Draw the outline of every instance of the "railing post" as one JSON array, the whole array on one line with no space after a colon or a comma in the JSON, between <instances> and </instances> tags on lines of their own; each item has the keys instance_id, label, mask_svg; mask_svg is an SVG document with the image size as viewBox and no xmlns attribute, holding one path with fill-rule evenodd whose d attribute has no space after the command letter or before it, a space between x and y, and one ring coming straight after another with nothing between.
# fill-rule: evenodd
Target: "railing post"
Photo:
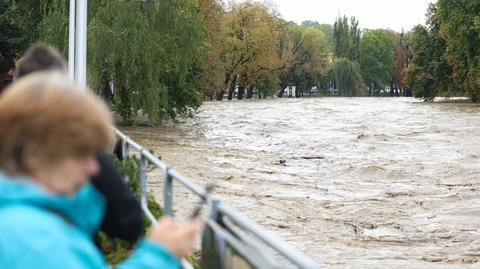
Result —
<instances>
[{"instance_id":1,"label":"railing post","mask_svg":"<svg viewBox=\"0 0 480 269\"><path fill-rule=\"evenodd\" d=\"M144 155L143 156L143 152L140 152L140 186L141 198L140 196L142 206L148 206L147 197L146 183L147 179L147 161Z\"/></svg>"},{"instance_id":2,"label":"railing post","mask_svg":"<svg viewBox=\"0 0 480 269\"><path fill-rule=\"evenodd\" d=\"M123 150L122 155L123 153L123 158L127 158L129 154L129 143L128 143L126 138L125 137L122 141L123 146L122 148Z\"/></svg>"},{"instance_id":3,"label":"railing post","mask_svg":"<svg viewBox=\"0 0 480 269\"><path fill-rule=\"evenodd\" d=\"M146 215L146 217L150 220L153 225L157 225L157 221L154 216L151 212L148 207L147 186L146 187L147 179L147 169L148 163L147 159L144 154L144 150L140 150L140 189L141 195L140 200L141 206Z\"/></svg>"},{"instance_id":4,"label":"railing post","mask_svg":"<svg viewBox=\"0 0 480 269\"><path fill-rule=\"evenodd\" d=\"M216 221L219 220L220 216L219 207L220 201L216 198L209 198L208 202L209 212L209 218Z\"/></svg>"},{"instance_id":5,"label":"railing post","mask_svg":"<svg viewBox=\"0 0 480 269\"><path fill-rule=\"evenodd\" d=\"M173 181L172 177L169 172L169 168L167 166L164 171L164 211L165 215L169 216L173 216L173 209L172 211L173 203Z\"/></svg>"}]
</instances>

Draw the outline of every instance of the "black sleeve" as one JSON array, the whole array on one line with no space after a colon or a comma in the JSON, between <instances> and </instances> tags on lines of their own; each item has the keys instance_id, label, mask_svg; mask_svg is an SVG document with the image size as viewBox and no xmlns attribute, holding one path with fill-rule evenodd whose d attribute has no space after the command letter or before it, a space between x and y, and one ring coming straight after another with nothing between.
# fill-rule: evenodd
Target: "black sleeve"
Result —
<instances>
[{"instance_id":1,"label":"black sleeve","mask_svg":"<svg viewBox=\"0 0 480 269\"><path fill-rule=\"evenodd\" d=\"M92 184L104 195L107 204L106 211L103 222L100 229L110 236L120 238L132 242L136 241L140 237L143 226L143 220L141 208L137 200L125 184L111 159L105 154L100 154L97 157L101 170L98 175L92 177Z\"/></svg>"}]
</instances>

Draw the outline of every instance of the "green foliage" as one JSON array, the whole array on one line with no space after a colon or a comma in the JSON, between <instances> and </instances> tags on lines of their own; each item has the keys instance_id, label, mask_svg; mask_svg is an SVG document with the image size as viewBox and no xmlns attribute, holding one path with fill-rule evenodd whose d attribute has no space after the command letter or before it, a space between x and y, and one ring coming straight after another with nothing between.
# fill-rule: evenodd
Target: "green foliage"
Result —
<instances>
[{"instance_id":1,"label":"green foliage","mask_svg":"<svg viewBox=\"0 0 480 269\"><path fill-rule=\"evenodd\" d=\"M216 0L200 0L199 2L198 17L201 22L202 30L204 33L204 42L202 46L204 51L206 51L202 60L201 68L203 72L201 78L203 82L202 87L203 92L213 97L213 94L224 86L224 72L226 64L222 59L222 45L224 42L224 35L220 34L222 30L222 25L224 14L224 9L222 3Z\"/></svg>"},{"instance_id":2,"label":"green foliage","mask_svg":"<svg viewBox=\"0 0 480 269\"><path fill-rule=\"evenodd\" d=\"M391 79L392 73L395 67L395 49L393 41L388 35L385 30L377 29L369 32L361 38L360 45L360 54L359 61L363 78L364 80L371 89L383 89Z\"/></svg>"},{"instance_id":3,"label":"green foliage","mask_svg":"<svg viewBox=\"0 0 480 269\"><path fill-rule=\"evenodd\" d=\"M334 46L333 41L333 26L330 24L321 24L317 22L307 20L307 21L302 22L302 26L311 27L316 29L319 30L324 33L325 37L329 50L329 51L333 51Z\"/></svg>"},{"instance_id":4,"label":"green foliage","mask_svg":"<svg viewBox=\"0 0 480 269\"><path fill-rule=\"evenodd\" d=\"M432 45L433 41L429 32L424 26L417 26L412 30L412 35L413 49L412 47L413 56L412 63L407 71L407 82L411 87L416 98L420 98L426 101L433 101L437 94L437 90L435 78L435 74L432 72L436 64L432 61L435 61L432 52Z\"/></svg>"},{"instance_id":5,"label":"green foliage","mask_svg":"<svg viewBox=\"0 0 480 269\"><path fill-rule=\"evenodd\" d=\"M125 157L123 161L119 160L117 157L112 155L111 157L115 164L118 170L122 176L124 181L137 198L139 197L140 193L140 160L134 155L130 155Z\"/></svg>"},{"instance_id":6,"label":"green foliage","mask_svg":"<svg viewBox=\"0 0 480 269\"><path fill-rule=\"evenodd\" d=\"M289 85L295 85L301 91L313 86L319 85L321 79L325 74L329 59L328 46L326 42L324 33L315 28L288 23L282 25L283 27L277 50L284 68L280 71L280 80L282 89Z\"/></svg>"},{"instance_id":7,"label":"green foliage","mask_svg":"<svg viewBox=\"0 0 480 269\"><path fill-rule=\"evenodd\" d=\"M97 240L100 248L105 255L108 263L112 265L115 265L119 263L129 256L130 253L133 248L133 245L123 240L116 238L111 238L101 231L97 233Z\"/></svg>"},{"instance_id":8,"label":"green foliage","mask_svg":"<svg viewBox=\"0 0 480 269\"><path fill-rule=\"evenodd\" d=\"M416 97L429 101L434 99L440 93L449 96L456 96L466 94L475 102L480 102L480 45L480 2L473 0L456 1L452 0L440 0L430 5L427 12L427 27L419 26L415 27L411 35L412 61L406 72L406 81L412 88Z\"/></svg>"},{"instance_id":9,"label":"green foliage","mask_svg":"<svg viewBox=\"0 0 480 269\"><path fill-rule=\"evenodd\" d=\"M15 61L30 45L32 43L38 40L40 23L45 13L45 8L52 0L31 1L29 0L0 0L0 71L3 71L6 67L10 67Z\"/></svg>"},{"instance_id":10,"label":"green foliage","mask_svg":"<svg viewBox=\"0 0 480 269\"><path fill-rule=\"evenodd\" d=\"M195 1L191 0L174 1L174 0L144 2L140 1L114 0L116 1L99 1L91 10L94 15L89 24L89 72L91 84L98 92L111 79L115 88L115 92L113 100L115 110L125 122L130 123L134 122L140 114L147 115L152 123L181 115L188 115L191 109L197 108L201 103L197 92L201 86L197 81L200 75L198 69L203 51L202 34L196 14L197 7Z\"/></svg>"},{"instance_id":11,"label":"green foliage","mask_svg":"<svg viewBox=\"0 0 480 269\"><path fill-rule=\"evenodd\" d=\"M366 92L366 89L360 72L360 68L358 64L349 60L345 58L336 58L329 72L329 77L331 81L335 82L337 88L341 96L364 96Z\"/></svg>"},{"instance_id":12,"label":"green foliage","mask_svg":"<svg viewBox=\"0 0 480 269\"><path fill-rule=\"evenodd\" d=\"M276 83L272 80L265 80L258 84L257 89L259 96L263 97L264 98L271 96L273 96L275 93Z\"/></svg>"},{"instance_id":13,"label":"green foliage","mask_svg":"<svg viewBox=\"0 0 480 269\"><path fill-rule=\"evenodd\" d=\"M412 50L413 56L411 65L408 68L406 73L407 75L406 79L408 84L412 87L415 97L420 98L426 101L433 101L439 91L447 93L455 89L455 85L452 78L452 70L444 55L446 47L445 41L440 37L438 32L434 30L430 30L423 26L416 26L412 32L411 38L412 42Z\"/></svg>"},{"instance_id":14,"label":"green foliage","mask_svg":"<svg viewBox=\"0 0 480 269\"><path fill-rule=\"evenodd\" d=\"M359 50L360 38L361 32L359 28L359 23L355 17L351 17L349 22L348 17L344 16L338 18L334 24L333 29L333 41L335 48L335 56L340 57L346 58L352 61L358 60L359 54Z\"/></svg>"},{"instance_id":15,"label":"green foliage","mask_svg":"<svg viewBox=\"0 0 480 269\"><path fill-rule=\"evenodd\" d=\"M126 123L134 123L139 115L145 115L154 123L181 115L188 115L201 104L198 92L201 88L202 66L203 57L208 49L204 41L204 29L197 13L198 5L196 0L161 0L147 1L125 0L100 1L89 1L88 50L88 79L93 89L111 103L114 110ZM42 0L38 1L16 0L1 0L0 5L0 25L2 37L1 42L3 58L11 62L22 53L33 42L39 40L54 46L66 56L68 47L68 16L69 0ZM109 81L113 81L114 93L110 92Z\"/></svg>"},{"instance_id":16,"label":"green foliage","mask_svg":"<svg viewBox=\"0 0 480 269\"><path fill-rule=\"evenodd\" d=\"M42 19L38 25L38 29L39 37L40 41L51 45L56 48L66 56L68 53L68 16L69 0L54 0L52 1L46 1L45 6L41 6L42 14Z\"/></svg>"},{"instance_id":17,"label":"green foliage","mask_svg":"<svg viewBox=\"0 0 480 269\"><path fill-rule=\"evenodd\" d=\"M464 91L468 93L471 98L474 102L480 102L480 26L480 2L476 0L464 0L460 1L450 0L440 0L435 4L431 4L428 14L429 24L438 27L440 33L446 43L445 57L453 68L453 76L457 85Z\"/></svg>"},{"instance_id":18,"label":"green foliage","mask_svg":"<svg viewBox=\"0 0 480 269\"><path fill-rule=\"evenodd\" d=\"M21 38L23 33L20 28L11 18L11 10L9 10L10 5L9 1L4 0L0 0L0 72L10 68L13 64L16 58L19 53L18 48L21 44Z\"/></svg>"},{"instance_id":19,"label":"green foliage","mask_svg":"<svg viewBox=\"0 0 480 269\"><path fill-rule=\"evenodd\" d=\"M225 73L226 81L226 85L232 85L236 83L241 87L246 88L249 86L254 86L266 80L274 80L276 76L275 70L279 67L280 63L276 49L276 43L279 33L277 29L277 22L275 16L269 8L261 3L247 1L240 3L231 3L230 6L231 11L225 14L224 21L222 27L224 38L222 58L227 62ZM231 86L230 94L234 88Z\"/></svg>"},{"instance_id":20,"label":"green foliage","mask_svg":"<svg viewBox=\"0 0 480 269\"><path fill-rule=\"evenodd\" d=\"M459 90L461 90L460 84L455 83L454 76L458 76L450 64L446 55L447 51L448 45L441 32L441 24L437 12L437 5L431 4L427 14L428 24L428 28L423 26L416 26L411 33L409 42L411 45L412 57L411 62L406 71L406 76L405 80L412 89L415 97L420 98L426 101L433 101L436 96L440 93L447 95L458 95Z\"/></svg>"}]
</instances>

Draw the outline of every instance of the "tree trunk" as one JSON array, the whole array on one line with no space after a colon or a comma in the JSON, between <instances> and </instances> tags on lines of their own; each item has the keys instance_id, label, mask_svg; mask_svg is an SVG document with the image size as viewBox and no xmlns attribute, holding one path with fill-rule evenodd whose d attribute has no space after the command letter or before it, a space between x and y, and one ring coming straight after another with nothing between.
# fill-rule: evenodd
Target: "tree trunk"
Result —
<instances>
[{"instance_id":1,"label":"tree trunk","mask_svg":"<svg viewBox=\"0 0 480 269\"><path fill-rule=\"evenodd\" d=\"M253 91L254 87L253 86L249 86L251 87L248 87L246 99L252 99L253 95Z\"/></svg>"},{"instance_id":2,"label":"tree trunk","mask_svg":"<svg viewBox=\"0 0 480 269\"><path fill-rule=\"evenodd\" d=\"M278 94L278 97L281 97L279 98L283 97L285 88L289 85L288 84L282 83L280 83L280 90Z\"/></svg>"},{"instance_id":3,"label":"tree trunk","mask_svg":"<svg viewBox=\"0 0 480 269\"><path fill-rule=\"evenodd\" d=\"M216 98L217 101L222 101L225 93L226 92L222 89L221 91L217 93Z\"/></svg>"},{"instance_id":4,"label":"tree trunk","mask_svg":"<svg viewBox=\"0 0 480 269\"><path fill-rule=\"evenodd\" d=\"M232 100L233 98L234 93L236 85L236 79L237 81L236 76L230 83L228 89L228 100Z\"/></svg>"},{"instance_id":5,"label":"tree trunk","mask_svg":"<svg viewBox=\"0 0 480 269\"><path fill-rule=\"evenodd\" d=\"M239 86L238 90L237 97L238 100L242 100L244 96L245 92L245 90L247 83L247 74L243 72L239 79Z\"/></svg>"},{"instance_id":6,"label":"tree trunk","mask_svg":"<svg viewBox=\"0 0 480 269\"><path fill-rule=\"evenodd\" d=\"M244 95L245 87L241 86L240 85L238 90L237 97L238 100L242 100Z\"/></svg>"}]
</instances>

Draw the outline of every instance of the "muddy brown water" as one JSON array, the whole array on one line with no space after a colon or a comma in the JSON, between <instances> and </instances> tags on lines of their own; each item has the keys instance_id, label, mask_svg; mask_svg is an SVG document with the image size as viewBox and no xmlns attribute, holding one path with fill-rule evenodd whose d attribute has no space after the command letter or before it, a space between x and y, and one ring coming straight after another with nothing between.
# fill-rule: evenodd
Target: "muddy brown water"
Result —
<instances>
[{"instance_id":1,"label":"muddy brown water","mask_svg":"<svg viewBox=\"0 0 480 269\"><path fill-rule=\"evenodd\" d=\"M162 157L164 161L202 185L211 179L218 182L217 196L268 229L272 230L285 241L302 251L326 268L480 268L480 107L474 104L460 103L424 103L405 98L320 98L316 99L278 99L205 103L195 118L184 120L174 127L162 128L136 127L122 128L127 134ZM197 200L183 188L175 186L175 212L187 212ZM150 189L162 200L161 172L154 171L150 173Z\"/></svg>"}]
</instances>

